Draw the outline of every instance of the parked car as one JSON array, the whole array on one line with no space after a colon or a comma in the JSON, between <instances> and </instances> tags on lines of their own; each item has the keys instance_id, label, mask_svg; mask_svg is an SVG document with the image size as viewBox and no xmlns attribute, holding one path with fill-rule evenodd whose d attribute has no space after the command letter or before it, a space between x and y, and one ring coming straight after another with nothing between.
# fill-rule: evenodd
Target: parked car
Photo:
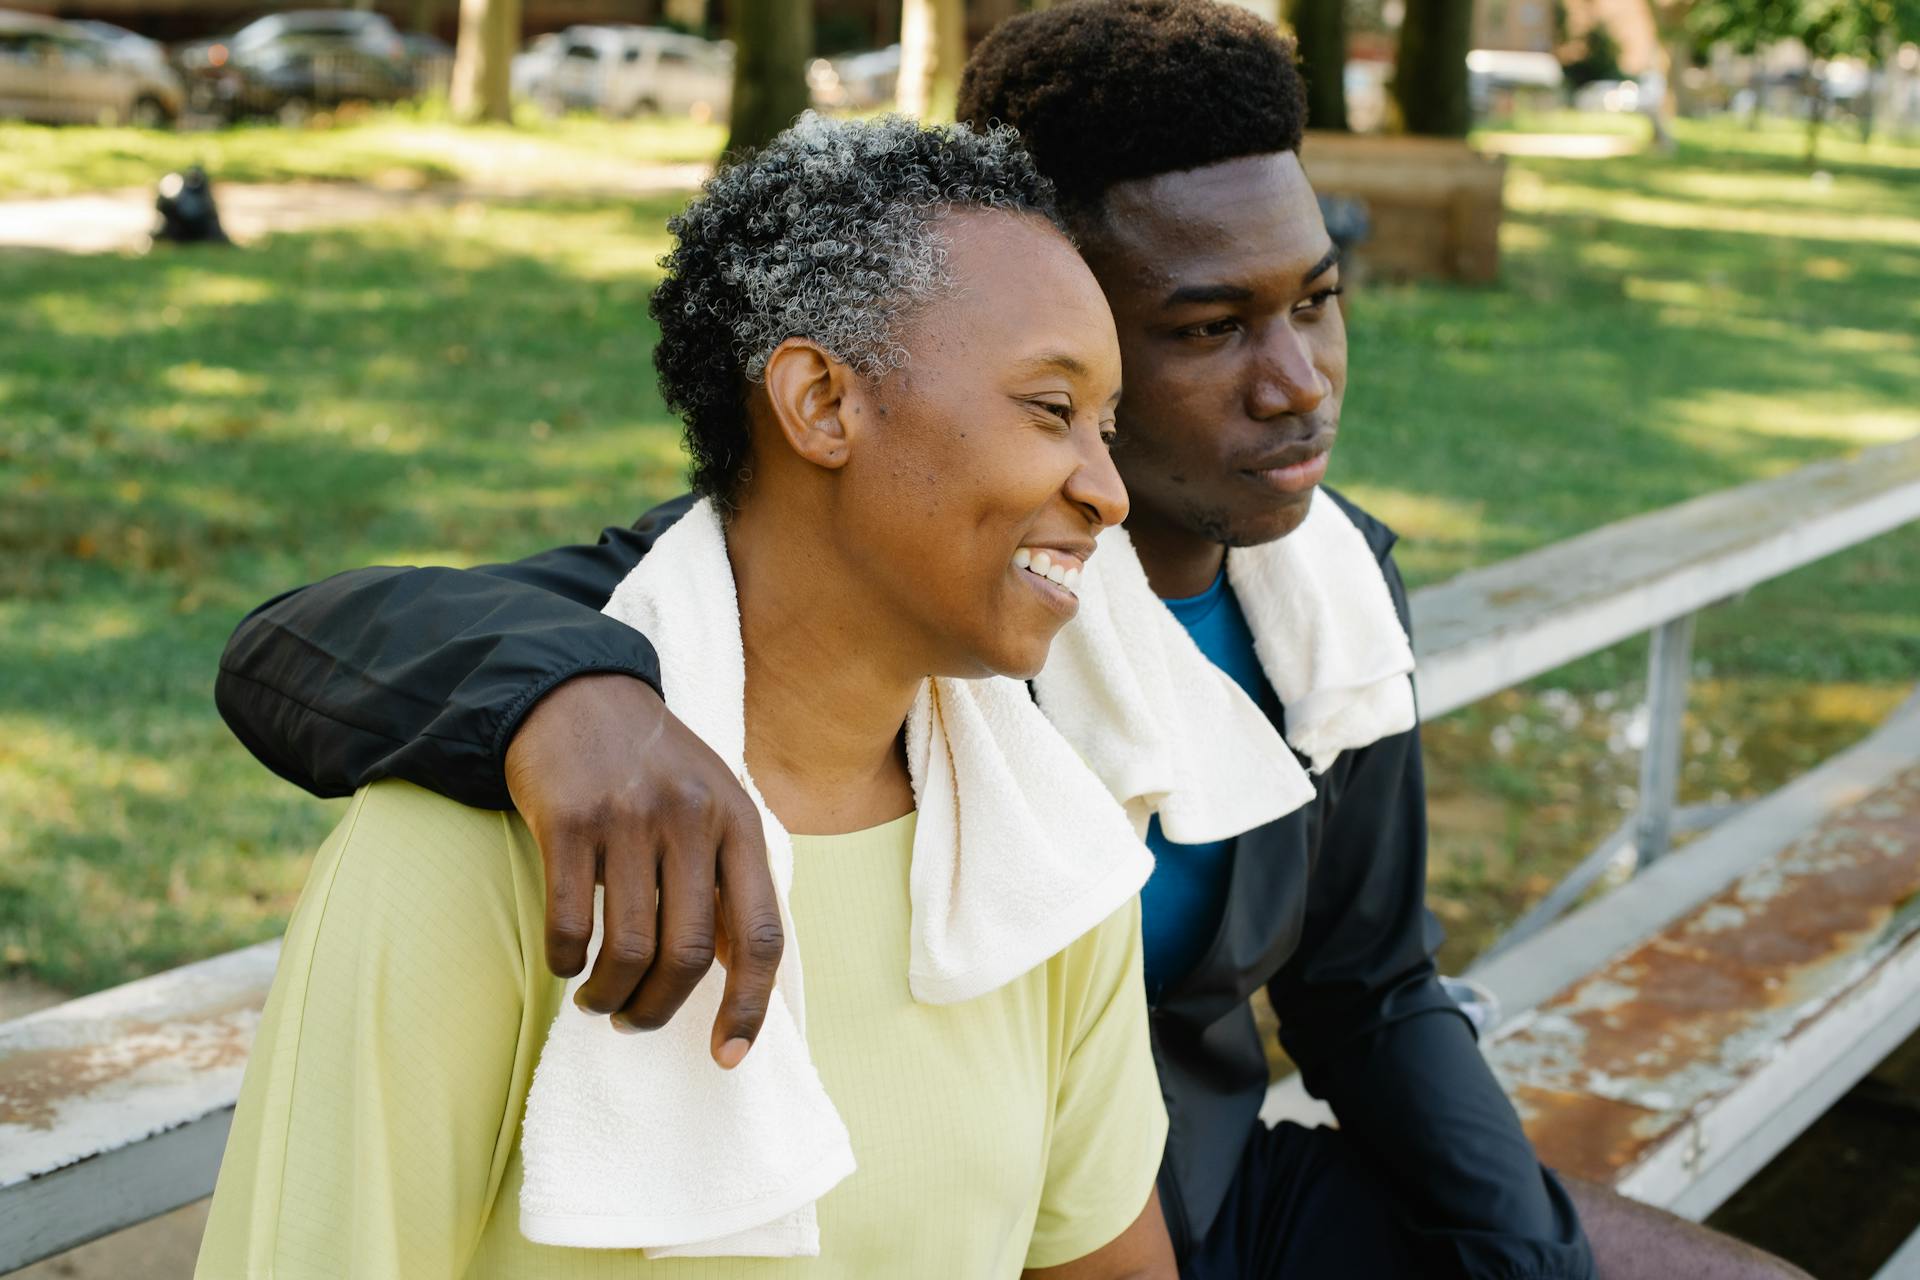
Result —
<instances>
[{"instance_id":1,"label":"parked car","mask_svg":"<svg viewBox=\"0 0 1920 1280\"><path fill-rule=\"evenodd\" d=\"M513 99L537 102L543 105L551 105L546 92L548 84L563 55L567 42L562 33L548 32L538 36L523 50L513 58L510 68L510 92Z\"/></svg>"},{"instance_id":2,"label":"parked car","mask_svg":"<svg viewBox=\"0 0 1920 1280\"><path fill-rule=\"evenodd\" d=\"M881 49L829 58L816 58L810 65L807 77L813 103L820 107L860 110L877 107L894 100L901 62L901 47L897 44Z\"/></svg>"},{"instance_id":3,"label":"parked car","mask_svg":"<svg viewBox=\"0 0 1920 1280\"><path fill-rule=\"evenodd\" d=\"M433 34L417 33L405 33L400 37L415 89L417 93L446 92L450 85L454 48Z\"/></svg>"},{"instance_id":4,"label":"parked car","mask_svg":"<svg viewBox=\"0 0 1920 1280\"><path fill-rule=\"evenodd\" d=\"M554 43L528 52L528 96L552 110L585 110L618 117L657 113L688 115L704 120L724 117L732 90L732 45L722 42L711 42L664 29L635 26L576 26L567 28ZM536 67L530 60L537 51L543 63Z\"/></svg>"},{"instance_id":5,"label":"parked car","mask_svg":"<svg viewBox=\"0 0 1920 1280\"><path fill-rule=\"evenodd\" d=\"M414 95L414 72L401 36L386 17L370 11L315 10L280 13L259 19L227 37L181 46L176 55L189 76L189 98L195 108L234 119L252 115L270 115L289 120L301 119L313 111L352 101L396 102Z\"/></svg>"},{"instance_id":6,"label":"parked car","mask_svg":"<svg viewBox=\"0 0 1920 1280\"><path fill-rule=\"evenodd\" d=\"M179 78L169 68L152 66L119 50L116 43L80 26L28 14L0 11L0 116L46 123L122 123L154 128L172 121L181 113L185 96Z\"/></svg>"}]
</instances>

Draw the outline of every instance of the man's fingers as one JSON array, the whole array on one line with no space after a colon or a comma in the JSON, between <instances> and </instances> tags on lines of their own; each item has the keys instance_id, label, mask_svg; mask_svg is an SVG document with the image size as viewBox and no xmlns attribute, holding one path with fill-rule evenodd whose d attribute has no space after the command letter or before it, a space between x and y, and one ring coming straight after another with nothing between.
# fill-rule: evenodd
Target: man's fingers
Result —
<instances>
[{"instance_id":1,"label":"man's fingers","mask_svg":"<svg viewBox=\"0 0 1920 1280\"><path fill-rule=\"evenodd\" d=\"M723 836L719 860L719 910L730 943L725 987L713 1030L712 1053L718 1065L730 1069L738 1064L759 1034L768 1006L784 944L780 914L757 811L730 822Z\"/></svg>"},{"instance_id":2,"label":"man's fingers","mask_svg":"<svg viewBox=\"0 0 1920 1280\"><path fill-rule=\"evenodd\" d=\"M655 961L657 946L657 860L654 845L629 833L611 838L602 857L604 929L601 946L588 977L575 996L577 1005L595 1014L612 1014L627 1003Z\"/></svg>"},{"instance_id":3,"label":"man's fingers","mask_svg":"<svg viewBox=\"0 0 1920 1280\"><path fill-rule=\"evenodd\" d=\"M669 837L661 859L659 907L659 940L657 952L638 988L614 1019L641 1030L653 1030L668 1023L713 964L715 953L714 869L716 858L712 838L682 834Z\"/></svg>"},{"instance_id":4,"label":"man's fingers","mask_svg":"<svg viewBox=\"0 0 1920 1280\"><path fill-rule=\"evenodd\" d=\"M555 834L541 842L546 871L547 891L545 938L547 962L554 975L570 979L582 969L590 940L598 858L593 841L568 834Z\"/></svg>"}]
</instances>

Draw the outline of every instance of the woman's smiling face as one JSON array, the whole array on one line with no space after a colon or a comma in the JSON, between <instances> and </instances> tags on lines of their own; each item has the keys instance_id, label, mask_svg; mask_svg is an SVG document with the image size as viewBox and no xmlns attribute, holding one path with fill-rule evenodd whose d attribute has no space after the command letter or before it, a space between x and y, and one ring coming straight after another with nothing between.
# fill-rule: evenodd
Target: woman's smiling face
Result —
<instances>
[{"instance_id":1,"label":"woman's smiling face","mask_svg":"<svg viewBox=\"0 0 1920 1280\"><path fill-rule=\"evenodd\" d=\"M904 365L873 381L856 380L840 406L849 449L832 504L836 540L882 602L922 638L933 674L967 677L995 674L1026 678L1040 670L1054 636L1076 612L1077 568L1093 554L1095 536L1127 515L1126 491L1107 453L1121 387L1119 347L1110 310L1093 275L1068 240L1042 217L969 208L944 215L936 230L948 241L948 288L903 324Z\"/></svg>"}]
</instances>

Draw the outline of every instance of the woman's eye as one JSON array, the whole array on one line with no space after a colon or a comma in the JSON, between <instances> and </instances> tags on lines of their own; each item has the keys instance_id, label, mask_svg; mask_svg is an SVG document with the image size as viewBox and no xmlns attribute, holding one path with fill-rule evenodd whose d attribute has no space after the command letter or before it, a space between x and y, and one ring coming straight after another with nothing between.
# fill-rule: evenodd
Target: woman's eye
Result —
<instances>
[{"instance_id":1,"label":"woman's eye","mask_svg":"<svg viewBox=\"0 0 1920 1280\"><path fill-rule=\"evenodd\" d=\"M1113 423L1103 423L1101 429L1101 438L1103 443L1110 448L1114 446L1117 441L1118 435L1117 426Z\"/></svg>"},{"instance_id":2,"label":"woman's eye","mask_svg":"<svg viewBox=\"0 0 1920 1280\"><path fill-rule=\"evenodd\" d=\"M1032 405L1056 417L1064 423L1071 424L1073 412L1071 404L1042 401L1031 401Z\"/></svg>"}]
</instances>

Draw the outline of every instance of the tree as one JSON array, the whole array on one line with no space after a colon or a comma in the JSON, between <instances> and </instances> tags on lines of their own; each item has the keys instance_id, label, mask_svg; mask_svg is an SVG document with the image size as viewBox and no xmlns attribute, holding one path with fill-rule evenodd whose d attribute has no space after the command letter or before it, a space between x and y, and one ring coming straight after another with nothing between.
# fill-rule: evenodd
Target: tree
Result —
<instances>
[{"instance_id":1,"label":"tree","mask_svg":"<svg viewBox=\"0 0 1920 1280\"><path fill-rule=\"evenodd\" d=\"M1619 60L1619 44L1609 29L1603 24L1596 22L1582 37L1583 46L1581 54L1563 66L1567 86L1572 90L1597 81L1617 81L1625 78Z\"/></svg>"},{"instance_id":2,"label":"tree","mask_svg":"<svg viewBox=\"0 0 1920 1280\"><path fill-rule=\"evenodd\" d=\"M1393 91L1406 132L1418 135L1465 138L1472 120L1466 59L1471 46L1473 9L1472 0L1407 0L1395 60Z\"/></svg>"},{"instance_id":3,"label":"tree","mask_svg":"<svg viewBox=\"0 0 1920 1280\"><path fill-rule=\"evenodd\" d=\"M1802 44L1811 60L1826 61L1838 57L1857 57L1866 62L1878 78L1890 50L1902 42L1920 39L1920 0L1697 0L1688 17L1689 48L1724 42L1749 55L1772 43L1793 39ZM1806 159L1810 165L1817 160L1818 136L1829 106L1824 86L1810 65L1804 81L1808 127ZM1861 117L1863 135L1870 133L1872 122L1871 87Z\"/></svg>"},{"instance_id":4,"label":"tree","mask_svg":"<svg viewBox=\"0 0 1920 1280\"><path fill-rule=\"evenodd\" d=\"M808 107L810 98L806 75L812 49L812 15L809 0L738 0L728 6L731 14L730 33L735 49L735 57L727 154L741 154L765 145Z\"/></svg>"},{"instance_id":5,"label":"tree","mask_svg":"<svg viewBox=\"0 0 1920 1280\"><path fill-rule=\"evenodd\" d=\"M967 56L964 0L903 0L901 23L901 64L896 86L896 101L899 111L930 122L951 120L955 112L961 75Z\"/></svg>"},{"instance_id":6,"label":"tree","mask_svg":"<svg viewBox=\"0 0 1920 1280\"><path fill-rule=\"evenodd\" d=\"M518 45L521 25L521 0L461 0L458 34L450 94L450 106L456 118L468 122L511 122L512 109L510 85L511 62Z\"/></svg>"},{"instance_id":7,"label":"tree","mask_svg":"<svg viewBox=\"0 0 1920 1280\"><path fill-rule=\"evenodd\" d=\"M1314 128L1343 131L1349 128L1344 90L1344 78L1347 38L1344 0L1289 0L1286 15L1296 37L1308 99L1308 121Z\"/></svg>"}]
</instances>

